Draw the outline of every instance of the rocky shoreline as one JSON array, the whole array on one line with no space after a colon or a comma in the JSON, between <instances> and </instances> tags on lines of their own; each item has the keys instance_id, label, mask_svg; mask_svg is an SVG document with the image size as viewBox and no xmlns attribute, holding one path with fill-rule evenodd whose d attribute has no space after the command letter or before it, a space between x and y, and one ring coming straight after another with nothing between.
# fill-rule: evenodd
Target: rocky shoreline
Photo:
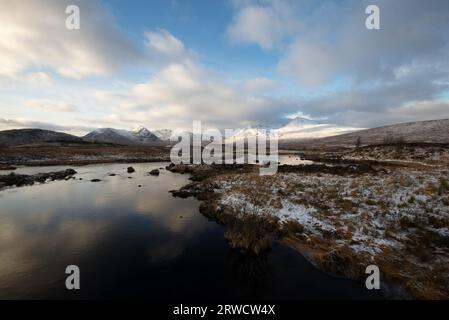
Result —
<instances>
[{"instance_id":1,"label":"rocky shoreline","mask_svg":"<svg viewBox=\"0 0 449 320\"><path fill-rule=\"evenodd\" d=\"M33 185L36 183L44 183L48 181L65 180L71 179L77 172L72 169L68 169L60 171L34 174L35 175L30 175L11 173L7 175L0 175L0 191L4 188L14 186L19 187L29 185Z\"/></svg>"}]
</instances>

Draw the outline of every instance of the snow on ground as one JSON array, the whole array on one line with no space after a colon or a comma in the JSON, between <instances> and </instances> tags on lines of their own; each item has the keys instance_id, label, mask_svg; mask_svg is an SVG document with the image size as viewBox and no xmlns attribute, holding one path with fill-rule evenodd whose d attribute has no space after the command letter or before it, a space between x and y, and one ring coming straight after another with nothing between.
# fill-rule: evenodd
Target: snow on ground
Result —
<instances>
[{"instance_id":1,"label":"snow on ground","mask_svg":"<svg viewBox=\"0 0 449 320\"><path fill-rule=\"evenodd\" d=\"M392 161L411 162L418 163L422 165L426 165L426 162L449 162L449 149L447 146L437 145L427 145L423 144L419 145L413 144L394 144L392 145L386 145L368 146L356 149L344 155L342 159L355 160L375 160Z\"/></svg>"},{"instance_id":2,"label":"snow on ground","mask_svg":"<svg viewBox=\"0 0 449 320\"><path fill-rule=\"evenodd\" d=\"M414 272L422 272L423 276L440 269L448 271L446 266L449 262L449 198L449 170L445 168L422 168L418 169L402 168L386 173L348 176L314 173L278 173L277 175L261 177L255 174L226 175L214 180L223 191L220 205L240 214L267 214L277 217L281 226L292 221L302 226L301 237L330 246L350 248L355 254L367 254L370 260L388 253L392 262L399 256L409 262L413 261ZM398 265L398 271L403 266Z\"/></svg>"},{"instance_id":3,"label":"snow on ground","mask_svg":"<svg viewBox=\"0 0 449 320\"><path fill-rule=\"evenodd\" d=\"M207 179L192 183L189 187L195 190L205 190L204 203L205 212L223 222L233 215L237 217L248 215L240 224L230 224L232 239L237 243L239 239L247 246L248 241L259 240L260 232L266 232L264 221L275 227L281 240L299 251L320 268L330 273L361 279L366 276L365 268L373 263L380 267L384 278L393 283L399 283L409 297L434 299L449 298L449 167L442 164L430 166L404 165L388 165L376 163L383 170L308 170L298 167L293 170L287 167L272 176L261 176L255 171L214 171ZM250 219L259 216L270 216L278 219ZM215 195L206 195L213 191ZM197 172L197 177L204 177Z\"/></svg>"}]
</instances>

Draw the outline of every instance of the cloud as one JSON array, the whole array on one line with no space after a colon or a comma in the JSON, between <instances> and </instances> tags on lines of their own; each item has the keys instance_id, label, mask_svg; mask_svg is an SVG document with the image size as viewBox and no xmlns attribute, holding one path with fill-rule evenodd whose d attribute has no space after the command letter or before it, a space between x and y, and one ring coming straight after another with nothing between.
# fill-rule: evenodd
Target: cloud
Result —
<instances>
[{"instance_id":1,"label":"cloud","mask_svg":"<svg viewBox=\"0 0 449 320\"><path fill-rule=\"evenodd\" d=\"M49 111L66 112L72 112L76 111L76 107L63 101L57 100L46 99L42 99L40 100L29 100L25 101L24 105L27 107L31 108L35 108Z\"/></svg>"},{"instance_id":2,"label":"cloud","mask_svg":"<svg viewBox=\"0 0 449 320\"><path fill-rule=\"evenodd\" d=\"M62 132L64 132L81 135L91 131L95 129L95 127L75 125L61 125L31 120L29 119L12 119L0 118L0 130L18 129L27 128L37 128L41 129Z\"/></svg>"},{"instance_id":3,"label":"cloud","mask_svg":"<svg viewBox=\"0 0 449 320\"><path fill-rule=\"evenodd\" d=\"M252 94L257 93L261 94L272 91L277 88L279 87L279 83L277 81L262 77L258 78L256 78L252 79L244 80L241 85L243 90L247 92Z\"/></svg>"},{"instance_id":4,"label":"cloud","mask_svg":"<svg viewBox=\"0 0 449 320\"><path fill-rule=\"evenodd\" d=\"M397 121L413 121L422 119L447 117L446 102L439 98L449 93L449 2L444 0L421 1L417 0L397 0L393 1L375 0L351 0L335 2L325 1L303 1L296 5L288 1L238 1L234 3L235 17L228 30L232 34L231 41L254 43L265 49L271 49L279 54L277 70L281 76L291 79L301 86L319 89L341 85L326 95L317 95L312 99L297 98L300 111L317 118L327 118L339 124L348 124L366 127ZM367 30L365 26L365 7L371 4L379 5L381 14L381 30ZM245 16L255 16L258 11L262 19L243 20ZM301 22L292 25L292 17ZM283 11L276 9L283 6L289 7ZM281 14L289 11L288 15Z\"/></svg>"},{"instance_id":5,"label":"cloud","mask_svg":"<svg viewBox=\"0 0 449 320\"><path fill-rule=\"evenodd\" d=\"M52 84L53 84L53 82L51 78L47 73L43 72L33 72L35 73L30 73L26 74L24 78L26 82L32 85L39 86L48 86Z\"/></svg>"},{"instance_id":6,"label":"cloud","mask_svg":"<svg viewBox=\"0 0 449 320\"><path fill-rule=\"evenodd\" d=\"M449 101L440 98L440 93L449 90L449 83L435 83L431 79L437 76L433 74L427 75L423 73L419 73L412 77L407 77L398 81L394 81L367 88L361 88L355 87L349 90L340 91L328 96L300 102L300 109L314 117L326 116L334 123L366 127L377 126L399 122L436 119L441 118L449 118Z\"/></svg>"},{"instance_id":7,"label":"cloud","mask_svg":"<svg viewBox=\"0 0 449 320\"><path fill-rule=\"evenodd\" d=\"M189 63L197 59L197 55L194 51L186 49L182 42L167 31L163 29L155 31L149 31L145 32L145 45L148 56L148 60L151 65L158 67L174 62Z\"/></svg>"},{"instance_id":8,"label":"cloud","mask_svg":"<svg viewBox=\"0 0 449 320\"><path fill-rule=\"evenodd\" d=\"M152 31L152 40L157 39L157 45L150 46L161 52L166 52L171 59L161 66L159 70L149 81L133 85L127 91L117 92L97 91L93 93L94 97L102 102L107 101L115 105L113 118L109 117L108 120L114 119L118 122L137 123L143 122L151 128L158 128L175 127L188 129L192 124L192 120L202 120L206 125L222 128L233 128L237 126L245 126L252 122L262 122L268 119L273 120L282 118L286 114L296 111L297 106L290 102L253 94L273 87L276 82L263 78L253 79L236 86L228 82L224 76L204 66L200 62L190 59L191 52L185 49L181 41L165 31L158 31L158 35Z\"/></svg>"},{"instance_id":9,"label":"cloud","mask_svg":"<svg viewBox=\"0 0 449 320\"><path fill-rule=\"evenodd\" d=\"M28 74L30 69L49 69L64 77L78 79L92 75L108 75L127 63L140 59L142 55L130 41L117 28L111 15L100 5L100 1L92 0L53 0L37 1L15 0L3 0L0 15L1 26L0 31L0 77L16 77L24 74L31 78L44 77L42 73ZM81 30L68 30L65 26L65 7L75 4L80 8Z\"/></svg>"},{"instance_id":10,"label":"cloud","mask_svg":"<svg viewBox=\"0 0 449 320\"><path fill-rule=\"evenodd\" d=\"M324 47L309 45L301 41L297 41L290 45L286 54L278 64L278 69L281 74L291 76L301 81L307 85L318 85L323 83L336 68L336 62L331 52Z\"/></svg>"},{"instance_id":11,"label":"cloud","mask_svg":"<svg viewBox=\"0 0 449 320\"><path fill-rule=\"evenodd\" d=\"M344 125L350 125L355 123L359 126L366 127L375 127L399 123L440 119L449 119L449 100L442 101L438 100L424 100L422 101L416 101L408 103L399 107L388 108L381 112L369 111L363 110L359 111L351 110L341 114L336 114L332 119L336 123L340 123Z\"/></svg>"},{"instance_id":12,"label":"cloud","mask_svg":"<svg viewBox=\"0 0 449 320\"><path fill-rule=\"evenodd\" d=\"M280 44L283 38L287 35L291 34L298 26L298 21L294 16L290 7L294 3L290 1L272 1L270 2L249 4L245 2L235 2L234 4L238 11L227 31L227 35L232 43L256 43L265 49L271 49Z\"/></svg>"},{"instance_id":13,"label":"cloud","mask_svg":"<svg viewBox=\"0 0 449 320\"><path fill-rule=\"evenodd\" d=\"M238 1L234 3L235 15L228 29L228 34L232 42L254 43L265 49L277 49L281 54L278 69L282 74L291 76L306 84L324 84L340 74L345 74L361 81L377 79L388 79L394 77L394 70L413 63L425 63L434 64L441 63L448 70L446 61L449 54L449 35L446 31L449 27L449 2L442 0L433 0L424 2L419 0L399 0L395 1L371 0L351 0L335 2L323 1L310 1L294 2L286 0L267 0L265 1ZM381 30L377 31L367 30L365 26L365 7L370 4L379 5L381 12Z\"/></svg>"},{"instance_id":14,"label":"cloud","mask_svg":"<svg viewBox=\"0 0 449 320\"><path fill-rule=\"evenodd\" d=\"M381 80L385 81L395 79L395 70L417 64L430 68L437 66L444 69L448 72L449 43L449 35L445 30L449 30L449 3L445 1L435 0L424 2L417 0L381 1L350 1L342 2L340 6L333 9L334 15L340 19L334 23L327 22L313 28L314 32L300 34L291 42L286 53L281 59L278 68L281 73L291 76L304 83L323 84L342 74L352 78L356 84L362 82ZM364 25L366 16L363 9L368 5L373 3L379 5L381 12L381 31L367 30ZM315 21L325 21L326 17L320 9L312 12Z\"/></svg>"},{"instance_id":15,"label":"cloud","mask_svg":"<svg viewBox=\"0 0 449 320\"><path fill-rule=\"evenodd\" d=\"M0 83L15 82L3 87L3 116L15 120L2 120L1 125L38 126L64 131L73 129L65 123L117 126L122 128L139 124L154 128L179 127L189 129L192 120L201 120L208 126L231 128L284 121L285 115L304 114L338 124L365 127L394 122L446 117L449 85L449 2L442 0L421 1L417 0L359 0L334 1L312 0L232 0L233 18L225 31L231 44L255 44L264 50L250 50L264 75L277 70L276 81L258 75L236 80L203 64L201 56L168 31L160 29L144 32L142 46L137 46L124 35L100 0L42 0L38 1L2 0L0 39ZM365 7L369 4L378 4L381 10L381 31L368 31L365 27ZM81 30L70 31L65 28L65 6L76 3L81 9ZM135 80L146 71L125 68L136 63L152 71L148 78ZM124 66L127 79L114 79L109 76ZM64 98L89 112L82 115L72 104L63 103ZM22 94L27 101L26 105L14 108ZM57 125L49 125L46 111L57 111L50 114ZM44 123L17 117L31 114ZM255 71L243 66L240 75ZM65 82L61 77L86 80ZM90 76L108 76L102 79L84 79ZM93 100L85 97L91 91ZM46 112L36 112L36 108Z\"/></svg>"}]
</instances>

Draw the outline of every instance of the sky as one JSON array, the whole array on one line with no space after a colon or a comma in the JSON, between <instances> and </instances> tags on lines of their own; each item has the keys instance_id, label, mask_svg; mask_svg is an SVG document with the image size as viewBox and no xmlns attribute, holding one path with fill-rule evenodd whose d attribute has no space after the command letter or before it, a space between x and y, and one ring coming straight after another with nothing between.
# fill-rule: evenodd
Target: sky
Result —
<instances>
[{"instance_id":1,"label":"sky","mask_svg":"<svg viewBox=\"0 0 449 320\"><path fill-rule=\"evenodd\" d=\"M190 0L0 0L0 130L31 127L61 131L81 135L100 127L127 129L142 125L151 130L169 128L190 129L194 120L201 120L204 127L239 128L248 126L281 124L297 115L341 126L366 128L402 122L449 118L449 0L328 0ZM373 4L380 8L380 30L368 30L365 25L367 6ZM80 10L80 30L66 29L66 8L76 4Z\"/></svg>"}]
</instances>

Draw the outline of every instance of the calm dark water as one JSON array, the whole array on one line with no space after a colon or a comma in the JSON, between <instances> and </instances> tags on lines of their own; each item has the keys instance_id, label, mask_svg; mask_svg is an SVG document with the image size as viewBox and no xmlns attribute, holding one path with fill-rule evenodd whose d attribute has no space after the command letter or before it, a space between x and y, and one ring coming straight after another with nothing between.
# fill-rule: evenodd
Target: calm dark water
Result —
<instances>
[{"instance_id":1,"label":"calm dark water","mask_svg":"<svg viewBox=\"0 0 449 320\"><path fill-rule=\"evenodd\" d=\"M77 180L51 182L45 184L0 191L0 299L24 299L128 298L173 299L268 298L272 299L343 298L381 298L381 294L367 291L362 283L331 277L317 270L299 254L284 246L276 245L264 255L256 257L230 250L224 239L224 227L203 217L198 210L198 202L194 199L174 199L168 191L186 185L189 177L164 171L157 177L147 175L151 169L163 167L163 163L131 164L137 171L132 174L126 173L127 164L118 164L77 167ZM72 264L79 266L81 273L81 290L69 291L65 288L65 267ZM24 168L17 171L29 173L60 170L67 167L47 167L43 168ZM95 178L103 179L97 183L89 182ZM115 177L108 176L109 173L117 173Z\"/></svg>"}]
</instances>

